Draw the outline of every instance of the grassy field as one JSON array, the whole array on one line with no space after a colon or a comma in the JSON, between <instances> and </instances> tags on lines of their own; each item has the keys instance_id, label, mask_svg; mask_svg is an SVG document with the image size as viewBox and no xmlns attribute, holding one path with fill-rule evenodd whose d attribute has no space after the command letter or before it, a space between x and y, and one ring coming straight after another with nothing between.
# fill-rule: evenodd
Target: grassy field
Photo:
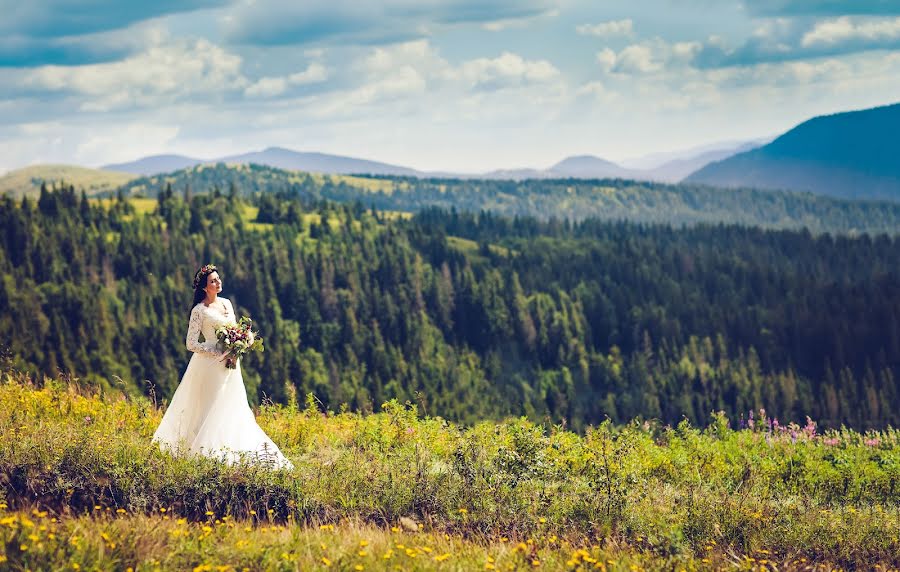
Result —
<instances>
[{"instance_id":1,"label":"grassy field","mask_svg":"<svg viewBox=\"0 0 900 572\"><path fill-rule=\"evenodd\" d=\"M172 458L149 442L165 408L151 399L96 392L71 380L46 379L35 382L18 372L4 371L0 393L0 569L264 570L526 570L770 570L897 569L900 565L900 433L893 429L862 434L847 430L819 433L814 425L779 427L758 414L753 429L736 430L722 417L708 427L659 427L652 423L615 427L605 424L578 436L559 427L544 428L522 419L486 421L468 428L418 414L414 405L387 402L378 414L320 412L313 397L284 406L264 405L257 413L258 422L295 464L293 471L222 465L210 459Z\"/></svg>"},{"instance_id":2,"label":"grassy field","mask_svg":"<svg viewBox=\"0 0 900 572\"><path fill-rule=\"evenodd\" d=\"M88 196L98 192L114 190L119 186L137 177L134 175L68 165L35 165L10 172L0 177L0 194L9 192L15 199L25 195L37 198L43 180L49 185L63 181L74 186L78 192L83 188Z\"/></svg>"}]
</instances>

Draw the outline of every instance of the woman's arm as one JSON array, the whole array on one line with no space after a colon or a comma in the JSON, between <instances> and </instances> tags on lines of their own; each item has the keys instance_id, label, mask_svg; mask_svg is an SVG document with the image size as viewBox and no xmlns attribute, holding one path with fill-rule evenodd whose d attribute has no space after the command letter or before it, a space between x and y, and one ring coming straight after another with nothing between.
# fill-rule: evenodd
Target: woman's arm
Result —
<instances>
[{"instance_id":1,"label":"woman's arm","mask_svg":"<svg viewBox=\"0 0 900 572\"><path fill-rule=\"evenodd\" d=\"M199 303L192 310L189 322L189 326L186 338L186 348L192 352L218 358L224 354L216 348L216 341L212 341L208 340L201 343L199 339L201 331L202 315Z\"/></svg>"}]
</instances>

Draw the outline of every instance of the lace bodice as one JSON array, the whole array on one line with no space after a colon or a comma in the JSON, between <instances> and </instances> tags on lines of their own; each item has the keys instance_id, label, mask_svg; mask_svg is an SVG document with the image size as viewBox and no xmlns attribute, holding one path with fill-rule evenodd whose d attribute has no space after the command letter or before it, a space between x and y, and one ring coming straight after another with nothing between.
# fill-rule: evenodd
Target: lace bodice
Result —
<instances>
[{"instance_id":1,"label":"lace bodice","mask_svg":"<svg viewBox=\"0 0 900 572\"><path fill-rule=\"evenodd\" d=\"M233 307L230 300L220 296L229 311L227 317L217 310L206 306L202 302L197 304L192 310L189 321L189 326L186 341L186 348L192 352L218 358L224 353L216 348L217 340L215 333L216 328L223 324L236 322ZM201 343L199 339L201 332L205 340Z\"/></svg>"}]
</instances>

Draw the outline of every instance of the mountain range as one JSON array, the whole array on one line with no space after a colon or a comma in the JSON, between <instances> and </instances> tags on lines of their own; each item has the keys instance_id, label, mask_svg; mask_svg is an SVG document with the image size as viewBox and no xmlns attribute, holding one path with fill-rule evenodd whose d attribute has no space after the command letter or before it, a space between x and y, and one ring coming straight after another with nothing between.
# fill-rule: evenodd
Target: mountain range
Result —
<instances>
[{"instance_id":1,"label":"mountain range","mask_svg":"<svg viewBox=\"0 0 900 572\"><path fill-rule=\"evenodd\" d=\"M592 155L585 155L568 157L546 169L529 168L496 170L483 173L427 172L403 166L357 158L313 152L301 152L279 147L271 147L264 150L210 159L201 159L178 155L157 155L142 158L132 162L107 165L100 169L144 176L152 176L202 164L246 164L253 163L282 169L331 174L359 174L472 179L511 179L516 180L550 178L616 178L665 182L676 182L707 163L756 146L759 142L740 142L708 147L701 152L693 150L667 155L668 159L650 168L629 168Z\"/></svg>"},{"instance_id":2,"label":"mountain range","mask_svg":"<svg viewBox=\"0 0 900 572\"><path fill-rule=\"evenodd\" d=\"M853 199L900 199L900 103L879 107L816 117L802 123L767 144L706 165L686 178L685 182L707 184L720 187L743 187L763 189L788 189Z\"/></svg>"},{"instance_id":3,"label":"mountain range","mask_svg":"<svg viewBox=\"0 0 900 572\"><path fill-rule=\"evenodd\" d=\"M815 117L796 126L773 140L733 141L675 153L658 154L618 164L592 155L570 156L547 168L506 169L480 173L427 172L404 166L350 157L272 147L259 151L210 159L202 159L176 155L159 155L142 158L132 162L108 165L98 170L61 166L33 166L0 176L0 193L11 190L14 194L36 190L42 181L60 180L61 169L69 169L67 181L91 189L72 180L74 174L101 189L130 177L159 175L203 164L255 164L287 170L341 175L362 174L427 178L486 179L622 179L671 183L681 182L714 186L805 191L844 198L859 199L900 200L900 146L897 136L900 131L900 103L873 108Z\"/></svg>"}]
</instances>

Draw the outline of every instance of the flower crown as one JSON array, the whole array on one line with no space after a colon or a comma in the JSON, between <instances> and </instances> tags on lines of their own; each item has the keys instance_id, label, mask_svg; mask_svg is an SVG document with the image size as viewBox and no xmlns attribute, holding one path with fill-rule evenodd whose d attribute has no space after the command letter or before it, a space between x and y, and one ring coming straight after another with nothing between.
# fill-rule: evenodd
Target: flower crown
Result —
<instances>
[{"instance_id":1,"label":"flower crown","mask_svg":"<svg viewBox=\"0 0 900 572\"><path fill-rule=\"evenodd\" d=\"M193 286L195 290L198 288L203 277L217 270L216 266L212 264L208 264L201 267L195 275L193 282Z\"/></svg>"}]
</instances>

